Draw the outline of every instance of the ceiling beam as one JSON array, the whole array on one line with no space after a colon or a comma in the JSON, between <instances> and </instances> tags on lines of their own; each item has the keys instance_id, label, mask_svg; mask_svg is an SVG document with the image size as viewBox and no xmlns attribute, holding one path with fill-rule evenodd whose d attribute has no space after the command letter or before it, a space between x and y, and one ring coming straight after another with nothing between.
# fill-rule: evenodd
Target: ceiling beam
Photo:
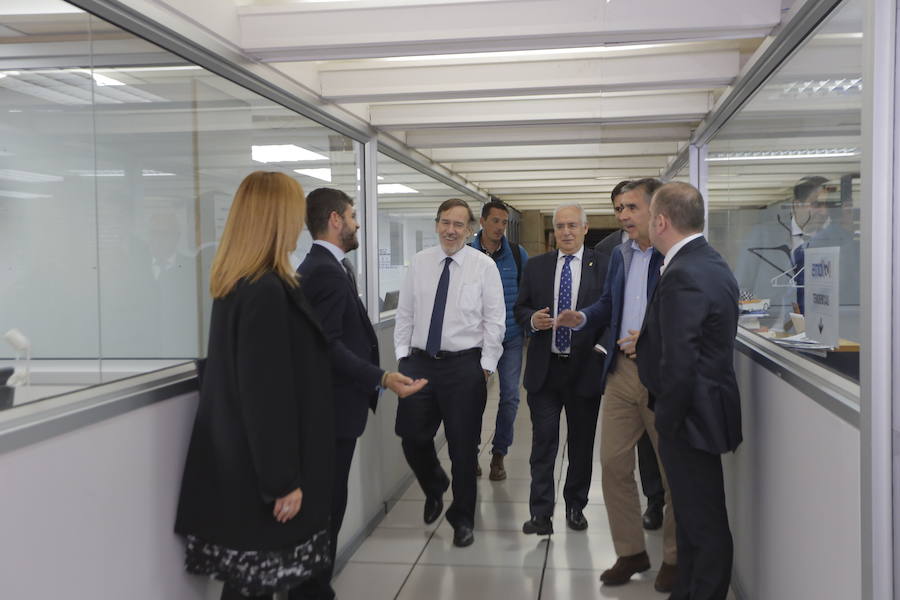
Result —
<instances>
[{"instance_id":1,"label":"ceiling beam","mask_svg":"<svg viewBox=\"0 0 900 600\"><path fill-rule=\"evenodd\" d=\"M598 166L603 166L604 161L611 167L614 160L625 156L635 157L628 162L635 165L639 164L641 156L648 162L654 155L658 156L653 163L664 167L668 155L677 153L680 149L679 142L641 142L639 143L628 143L552 145L475 147L436 149L424 152L434 160L443 163L450 163L474 161L547 158L593 158Z\"/></svg>"},{"instance_id":2,"label":"ceiling beam","mask_svg":"<svg viewBox=\"0 0 900 600\"><path fill-rule=\"evenodd\" d=\"M561 124L615 122L639 122L645 120L653 122L696 120L702 119L713 106L713 94L707 91L694 91L660 94L550 98L537 98L417 103L375 104L370 107L370 119L373 125L389 129L415 129L427 127L453 127L483 125L515 125L533 123L557 123Z\"/></svg>"},{"instance_id":3,"label":"ceiling beam","mask_svg":"<svg viewBox=\"0 0 900 600\"><path fill-rule=\"evenodd\" d=\"M782 0L716 0L684 0L674 3L669 0L644 0L640 2L601 2L597 0L566 0L563 10L557 0L481 0L433 3L423 2L281 3L239 7L240 46L255 57L270 61L349 59L394 56L405 56L599 46L608 44L766 36L781 20Z\"/></svg>"},{"instance_id":4,"label":"ceiling beam","mask_svg":"<svg viewBox=\"0 0 900 600\"><path fill-rule=\"evenodd\" d=\"M739 72L740 52L735 50L681 53L670 53L661 48L659 53L654 55L531 60L461 64L433 64L418 66L404 66L400 62L384 68L346 69L320 72L321 92L324 97L335 102L360 102L364 103L534 95L668 89L717 88L730 84Z\"/></svg>"}]
</instances>

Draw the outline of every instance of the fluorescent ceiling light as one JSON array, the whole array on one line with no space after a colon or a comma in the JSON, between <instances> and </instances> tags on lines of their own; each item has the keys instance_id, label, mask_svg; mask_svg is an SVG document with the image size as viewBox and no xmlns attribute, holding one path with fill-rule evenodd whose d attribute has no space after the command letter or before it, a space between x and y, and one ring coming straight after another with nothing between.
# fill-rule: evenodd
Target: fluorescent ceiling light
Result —
<instances>
[{"instance_id":1,"label":"fluorescent ceiling light","mask_svg":"<svg viewBox=\"0 0 900 600\"><path fill-rule=\"evenodd\" d=\"M377 188L378 194L393 194L416 193L420 193L416 190L403 184L378 184Z\"/></svg>"},{"instance_id":2,"label":"fluorescent ceiling light","mask_svg":"<svg viewBox=\"0 0 900 600\"><path fill-rule=\"evenodd\" d=\"M841 148L839 149L803 150L795 150L771 152L749 152L717 153L709 154L707 158L707 162L741 161L756 160L778 160L803 159L832 158L858 156L861 152L856 148Z\"/></svg>"},{"instance_id":3,"label":"fluorescent ceiling light","mask_svg":"<svg viewBox=\"0 0 900 600\"><path fill-rule=\"evenodd\" d=\"M20 72L18 71L6 71L4 72L0 72L0 78L4 78L8 76L15 76L20 74Z\"/></svg>"},{"instance_id":4,"label":"fluorescent ceiling light","mask_svg":"<svg viewBox=\"0 0 900 600\"><path fill-rule=\"evenodd\" d=\"M295 169L294 172L330 183L332 181L330 168L321 168L317 169Z\"/></svg>"},{"instance_id":5,"label":"fluorescent ceiling light","mask_svg":"<svg viewBox=\"0 0 900 600\"><path fill-rule=\"evenodd\" d=\"M14 191L0 190L0 197L12 198L17 199L32 199L51 198L52 196L48 194L41 194L24 192Z\"/></svg>"},{"instance_id":6,"label":"fluorescent ceiling light","mask_svg":"<svg viewBox=\"0 0 900 600\"><path fill-rule=\"evenodd\" d=\"M252 160L263 163L280 162L292 162L322 160L329 160L326 156L292 144L288 145L252 145L251 150Z\"/></svg>"},{"instance_id":7,"label":"fluorescent ceiling light","mask_svg":"<svg viewBox=\"0 0 900 600\"><path fill-rule=\"evenodd\" d=\"M69 172L82 177L125 177L125 171L116 169L107 169L105 170L70 170ZM160 171L149 169L143 169L140 175L147 177L168 177L175 176L175 173Z\"/></svg>"},{"instance_id":8,"label":"fluorescent ceiling light","mask_svg":"<svg viewBox=\"0 0 900 600\"><path fill-rule=\"evenodd\" d=\"M384 179L384 177L382 176L377 176L377 180L379 181L383 181Z\"/></svg>"},{"instance_id":9,"label":"fluorescent ceiling light","mask_svg":"<svg viewBox=\"0 0 900 600\"><path fill-rule=\"evenodd\" d=\"M386 57L379 60L391 62L472 59L508 57L522 57L545 56L572 54L585 54L629 51L656 48L667 44L634 44L630 45L596 46L590 47L563 48L528 50L468 53L458 54L427 55L394 57Z\"/></svg>"},{"instance_id":10,"label":"fluorescent ceiling light","mask_svg":"<svg viewBox=\"0 0 900 600\"><path fill-rule=\"evenodd\" d=\"M63 181L63 177L54 175L50 175L10 169L0 169L0 179L28 183L42 183Z\"/></svg>"},{"instance_id":11,"label":"fluorescent ceiling light","mask_svg":"<svg viewBox=\"0 0 900 600\"><path fill-rule=\"evenodd\" d=\"M159 171L147 169L143 169L142 172L142 176L149 177L168 177L175 176L175 173Z\"/></svg>"}]
</instances>

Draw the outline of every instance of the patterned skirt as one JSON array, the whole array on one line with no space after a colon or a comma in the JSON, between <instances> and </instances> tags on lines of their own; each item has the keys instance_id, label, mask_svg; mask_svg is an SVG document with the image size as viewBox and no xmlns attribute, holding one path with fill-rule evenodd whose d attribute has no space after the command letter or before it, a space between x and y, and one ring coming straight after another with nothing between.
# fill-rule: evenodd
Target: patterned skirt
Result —
<instances>
[{"instance_id":1,"label":"patterned skirt","mask_svg":"<svg viewBox=\"0 0 900 600\"><path fill-rule=\"evenodd\" d=\"M296 586L330 565L330 537L326 529L313 535L310 539L295 547L279 550L266 550L246 551L236 550L202 540L192 535L187 536L185 567L189 573L211 576L248 596L264 595L287 590Z\"/></svg>"}]
</instances>

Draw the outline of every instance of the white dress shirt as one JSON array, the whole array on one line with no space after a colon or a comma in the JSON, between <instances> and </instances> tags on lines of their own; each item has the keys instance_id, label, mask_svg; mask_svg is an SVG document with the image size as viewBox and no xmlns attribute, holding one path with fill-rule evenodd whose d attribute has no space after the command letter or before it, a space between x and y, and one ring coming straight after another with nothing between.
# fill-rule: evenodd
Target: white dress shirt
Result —
<instances>
[{"instance_id":1,"label":"white dress shirt","mask_svg":"<svg viewBox=\"0 0 900 600\"><path fill-rule=\"evenodd\" d=\"M679 251L686 245L693 240L703 236L703 233L695 233L684 238L671 247L665 256L663 264L660 268L660 274L664 273L665 269L677 253Z\"/></svg>"},{"instance_id":2,"label":"white dress shirt","mask_svg":"<svg viewBox=\"0 0 900 600\"><path fill-rule=\"evenodd\" d=\"M443 322L440 350L455 352L477 347L482 348L481 365L483 369L494 372L503 351L502 344L505 332L506 308L500 274L493 259L467 245L451 257L448 293ZM398 360L408 355L412 348L425 349L439 280L447 255L439 245L421 251L414 256L400 290L394 333L395 352Z\"/></svg>"},{"instance_id":3,"label":"white dress shirt","mask_svg":"<svg viewBox=\"0 0 900 600\"><path fill-rule=\"evenodd\" d=\"M583 257L584 245L574 254L574 258L570 261L570 265L572 280L572 287L571 294L572 304L569 308L573 310L577 309L577 301L580 284L582 259ZM560 282L566 254L558 252L557 261L554 278L554 302L552 315L557 316L559 312L558 307L558 303ZM554 327L552 336L551 349L552 353L558 354L559 350L556 345L556 328Z\"/></svg>"}]
</instances>

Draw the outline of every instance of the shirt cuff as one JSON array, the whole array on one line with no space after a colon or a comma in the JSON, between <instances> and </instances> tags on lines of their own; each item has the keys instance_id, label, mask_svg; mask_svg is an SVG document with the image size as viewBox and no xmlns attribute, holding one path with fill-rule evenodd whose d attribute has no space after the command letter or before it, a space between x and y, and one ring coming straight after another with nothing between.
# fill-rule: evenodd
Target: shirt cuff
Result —
<instances>
[{"instance_id":1,"label":"shirt cuff","mask_svg":"<svg viewBox=\"0 0 900 600\"><path fill-rule=\"evenodd\" d=\"M491 361L482 356L480 361L481 367L484 370L490 371L491 373L496 372L498 360Z\"/></svg>"},{"instance_id":2,"label":"shirt cuff","mask_svg":"<svg viewBox=\"0 0 900 600\"><path fill-rule=\"evenodd\" d=\"M395 354L396 360L400 361L399 360L408 356L410 348L407 344L402 346L398 346L395 350Z\"/></svg>"}]
</instances>

